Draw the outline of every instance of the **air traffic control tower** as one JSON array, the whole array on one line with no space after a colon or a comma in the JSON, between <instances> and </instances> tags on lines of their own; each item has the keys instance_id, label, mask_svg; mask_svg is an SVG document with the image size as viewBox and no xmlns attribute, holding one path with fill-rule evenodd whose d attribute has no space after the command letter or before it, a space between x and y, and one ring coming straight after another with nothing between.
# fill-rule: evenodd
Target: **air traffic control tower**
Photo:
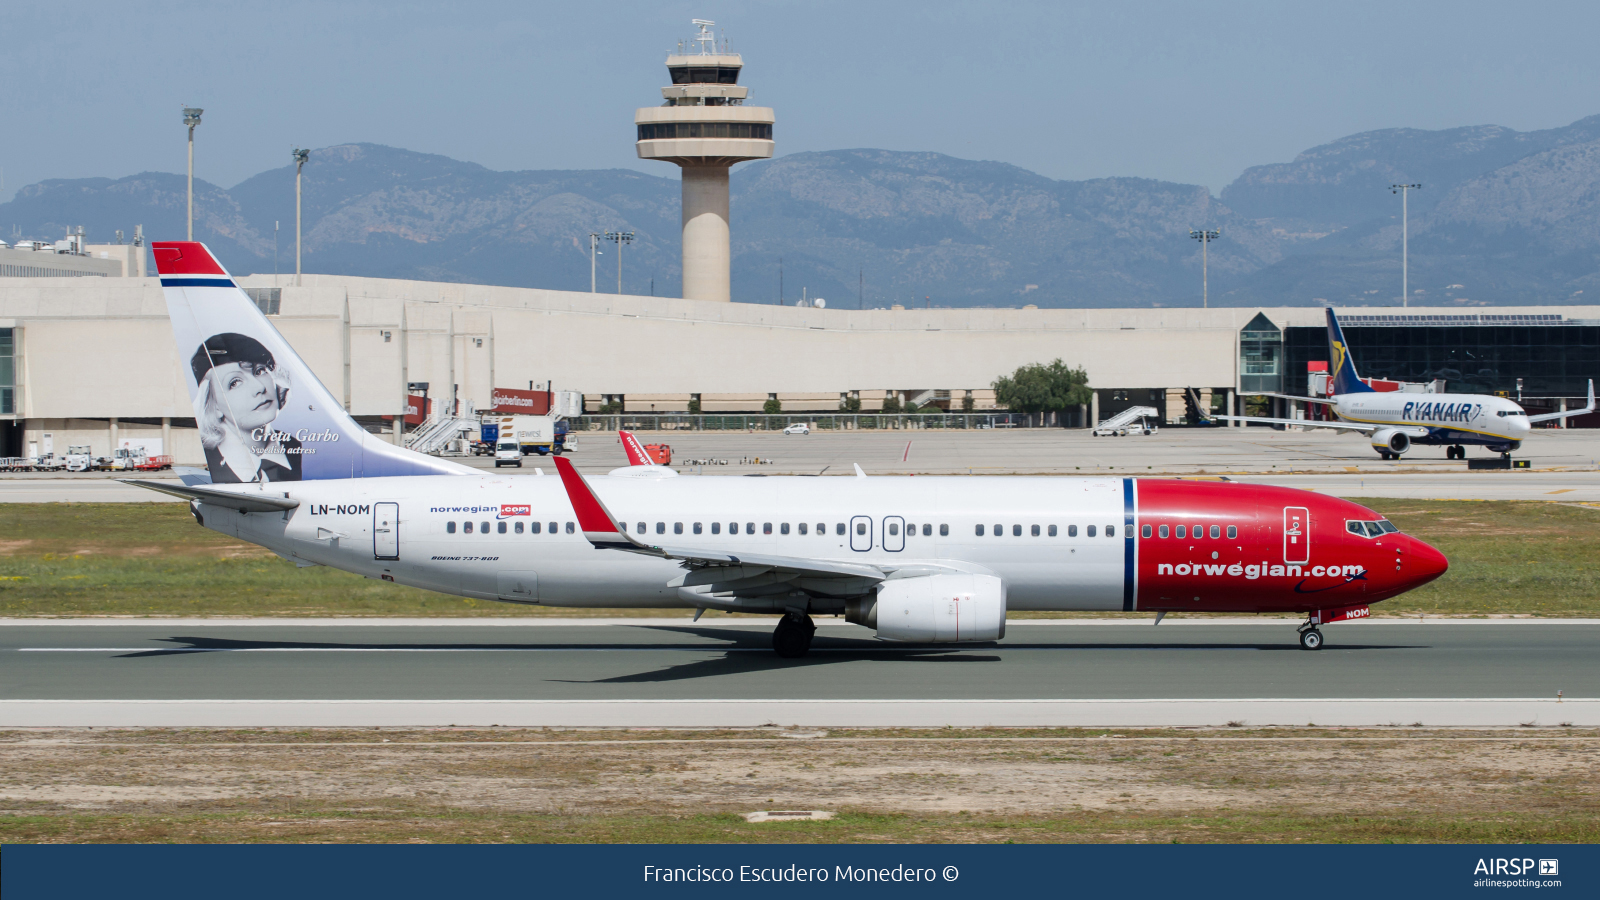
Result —
<instances>
[{"instance_id":1,"label":"air traffic control tower","mask_svg":"<svg viewBox=\"0 0 1600 900\"><path fill-rule=\"evenodd\" d=\"M673 162L682 168L682 250L683 296L688 299L730 302L729 169L734 163L773 156L773 109L743 105L750 90L738 84L743 59L719 45L710 30L715 22L695 19L698 35L666 60L672 84L662 88L663 105L636 110L638 157Z\"/></svg>"}]
</instances>

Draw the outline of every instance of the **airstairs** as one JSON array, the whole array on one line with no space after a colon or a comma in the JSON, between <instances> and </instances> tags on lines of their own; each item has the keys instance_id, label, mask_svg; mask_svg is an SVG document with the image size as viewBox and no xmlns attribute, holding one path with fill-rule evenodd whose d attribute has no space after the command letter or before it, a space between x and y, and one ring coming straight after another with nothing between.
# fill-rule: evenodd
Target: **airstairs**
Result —
<instances>
[{"instance_id":1,"label":"airstairs","mask_svg":"<svg viewBox=\"0 0 1600 900\"><path fill-rule=\"evenodd\" d=\"M441 409L424 422L417 430L405 436L405 446L421 453L437 454L446 448L450 441L460 438L462 433L476 427L477 423L476 419L457 416L445 412Z\"/></svg>"},{"instance_id":2,"label":"airstairs","mask_svg":"<svg viewBox=\"0 0 1600 900\"><path fill-rule=\"evenodd\" d=\"M1159 418L1159 413L1155 408L1146 406L1134 406L1126 409L1109 418L1102 420L1098 425L1095 431L1106 430L1117 431L1131 424L1137 420L1145 418Z\"/></svg>"}]
</instances>

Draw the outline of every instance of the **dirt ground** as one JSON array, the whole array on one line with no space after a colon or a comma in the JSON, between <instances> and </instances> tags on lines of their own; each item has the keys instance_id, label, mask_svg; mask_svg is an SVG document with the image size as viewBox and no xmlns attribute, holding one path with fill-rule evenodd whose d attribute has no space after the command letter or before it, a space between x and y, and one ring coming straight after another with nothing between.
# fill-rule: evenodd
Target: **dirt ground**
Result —
<instances>
[{"instance_id":1,"label":"dirt ground","mask_svg":"<svg viewBox=\"0 0 1600 900\"><path fill-rule=\"evenodd\" d=\"M569 732L526 730L27 730L0 732L0 842L135 841L828 841L1600 841L1600 732L1568 729L1465 732L1399 728L1377 731L1301 730L796 732ZM742 813L772 809L834 811L831 821L749 824Z\"/></svg>"}]
</instances>

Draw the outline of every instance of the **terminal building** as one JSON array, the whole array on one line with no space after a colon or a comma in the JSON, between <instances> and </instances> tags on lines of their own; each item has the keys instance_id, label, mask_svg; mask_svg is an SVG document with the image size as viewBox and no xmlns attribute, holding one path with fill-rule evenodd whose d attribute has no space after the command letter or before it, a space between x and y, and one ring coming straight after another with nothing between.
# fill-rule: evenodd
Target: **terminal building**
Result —
<instances>
[{"instance_id":1,"label":"terminal building","mask_svg":"<svg viewBox=\"0 0 1600 900\"><path fill-rule=\"evenodd\" d=\"M237 279L345 407L375 431L390 432L390 418L415 403L410 387L427 383L429 400L488 410L494 388L580 391L590 415L605 407L646 425L657 417L681 422L694 403L702 414L760 413L768 400L779 400L785 415L821 418L857 401L864 415L907 403L983 413L997 411L991 384L1022 365L1059 359L1087 370L1095 402L1056 419L1061 426L1082 427L1134 405L1154 406L1168 424L1193 424L1201 413L1230 409L1293 417L1288 401L1259 399L1260 392L1306 393L1309 370L1328 358L1321 308L993 309L841 310L308 274L302 287L274 286L272 275ZM202 458L161 288L156 278L0 277L0 456L40 455L87 443L98 456L128 442L193 463ZM1414 382L1445 381L1449 389L1504 393L1540 411L1582 401L1586 380L1600 373L1600 312L1593 307L1523 307L1440 313L1366 309L1341 312L1355 360L1364 375Z\"/></svg>"}]
</instances>

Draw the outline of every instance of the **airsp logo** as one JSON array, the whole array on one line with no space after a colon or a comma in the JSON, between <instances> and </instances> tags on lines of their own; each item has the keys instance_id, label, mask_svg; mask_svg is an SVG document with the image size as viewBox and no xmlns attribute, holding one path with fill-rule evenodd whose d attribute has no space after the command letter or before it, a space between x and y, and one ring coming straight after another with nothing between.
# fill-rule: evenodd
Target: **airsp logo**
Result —
<instances>
[{"instance_id":1,"label":"airsp logo","mask_svg":"<svg viewBox=\"0 0 1600 900\"><path fill-rule=\"evenodd\" d=\"M1555 876L1559 875L1559 863L1557 859L1542 859L1538 861L1539 876Z\"/></svg>"},{"instance_id":2,"label":"airsp logo","mask_svg":"<svg viewBox=\"0 0 1600 900\"><path fill-rule=\"evenodd\" d=\"M1506 875L1519 876L1533 872L1535 860L1528 858L1480 858L1474 871L1475 875ZM1558 867L1558 861L1553 859L1538 860L1540 874L1546 874L1545 869L1548 863L1550 875L1556 874Z\"/></svg>"}]
</instances>

